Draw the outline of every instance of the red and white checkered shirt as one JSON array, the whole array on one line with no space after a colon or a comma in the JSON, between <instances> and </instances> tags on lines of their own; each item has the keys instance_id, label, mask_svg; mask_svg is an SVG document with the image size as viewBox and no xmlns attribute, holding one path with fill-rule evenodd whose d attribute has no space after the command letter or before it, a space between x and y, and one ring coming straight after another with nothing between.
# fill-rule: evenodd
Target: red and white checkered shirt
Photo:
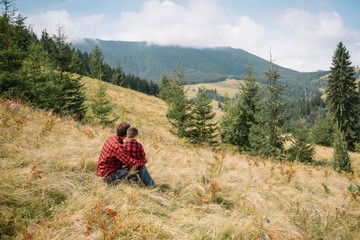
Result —
<instances>
[{"instance_id":1,"label":"red and white checkered shirt","mask_svg":"<svg viewBox=\"0 0 360 240\"><path fill-rule=\"evenodd\" d=\"M135 159L130 156L125 147L122 140L117 136L112 136L107 139L102 148L98 162L97 169L97 175L103 177L107 177L111 175L121 168L121 167L125 165L130 168L134 167L134 166L138 167L142 166L146 164L146 159Z\"/></svg>"}]
</instances>

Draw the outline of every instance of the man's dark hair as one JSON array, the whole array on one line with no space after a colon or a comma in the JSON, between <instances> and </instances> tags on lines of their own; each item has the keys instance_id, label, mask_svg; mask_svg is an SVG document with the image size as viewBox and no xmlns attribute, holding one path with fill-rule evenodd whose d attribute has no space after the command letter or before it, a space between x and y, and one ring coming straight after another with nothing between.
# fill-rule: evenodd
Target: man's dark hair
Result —
<instances>
[{"instance_id":1,"label":"man's dark hair","mask_svg":"<svg viewBox=\"0 0 360 240\"><path fill-rule=\"evenodd\" d=\"M122 122L118 124L117 124L116 128L116 132L118 137L125 137L127 135L127 131L130 127L130 124L126 122Z\"/></svg>"},{"instance_id":2,"label":"man's dark hair","mask_svg":"<svg viewBox=\"0 0 360 240\"><path fill-rule=\"evenodd\" d=\"M138 134L138 130L134 127L129 127L127 130L127 137L130 138L135 138Z\"/></svg>"}]
</instances>

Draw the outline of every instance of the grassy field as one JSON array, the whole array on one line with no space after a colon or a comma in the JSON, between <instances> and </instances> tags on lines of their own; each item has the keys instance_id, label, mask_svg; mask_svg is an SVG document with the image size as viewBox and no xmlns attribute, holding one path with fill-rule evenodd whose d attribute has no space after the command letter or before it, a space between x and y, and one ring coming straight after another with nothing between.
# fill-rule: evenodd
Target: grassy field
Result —
<instances>
[{"instance_id":1,"label":"grassy field","mask_svg":"<svg viewBox=\"0 0 360 240\"><path fill-rule=\"evenodd\" d=\"M240 84L244 81L242 80L229 79L224 81L212 83L204 83L200 84L188 85L184 86L189 90L187 92L189 97L195 97L199 87L203 87L207 89L216 89L219 95L223 96L227 95L230 97L234 97L238 91Z\"/></svg>"},{"instance_id":2,"label":"grassy field","mask_svg":"<svg viewBox=\"0 0 360 240\"><path fill-rule=\"evenodd\" d=\"M0 99L0 227L1 239L357 239L360 235L360 197L347 189L350 184L360 185L360 153L350 153L355 174L339 174L331 169L332 148L317 147L316 164L310 165L273 161L247 156L226 147L220 152L214 152L209 148L194 147L170 134L166 116L166 104L159 99L87 78L82 78L89 97L93 95L100 84L107 84L107 93L116 105L116 113L121 121L127 121L140 129L139 141L143 143L149 161L148 168L159 187L155 189L147 189L138 185L125 183L110 187L95 176L96 164L103 143L107 137L113 133L111 128L83 124L32 108L25 104Z\"/></svg>"}]
</instances>

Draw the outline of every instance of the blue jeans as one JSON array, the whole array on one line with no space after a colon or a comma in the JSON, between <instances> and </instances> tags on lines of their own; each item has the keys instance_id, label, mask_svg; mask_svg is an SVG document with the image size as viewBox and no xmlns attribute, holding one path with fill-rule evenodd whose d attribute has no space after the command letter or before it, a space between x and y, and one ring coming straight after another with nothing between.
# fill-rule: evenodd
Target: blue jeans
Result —
<instances>
[{"instance_id":1,"label":"blue jeans","mask_svg":"<svg viewBox=\"0 0 360 240\"><path fill-rule=\"evenodd\" d=\"M115 184L122 181L129 180L134 180L134 176L136 180L137 176L141 179L145 186L150 187L156 187L156 185L145 165L144 166L137 168L135 173L134 174L130 174L130 170L128 167L124 167L120 169L110 176L105 179L106 182L111 185Z\"/></svg>"}]
</instances>

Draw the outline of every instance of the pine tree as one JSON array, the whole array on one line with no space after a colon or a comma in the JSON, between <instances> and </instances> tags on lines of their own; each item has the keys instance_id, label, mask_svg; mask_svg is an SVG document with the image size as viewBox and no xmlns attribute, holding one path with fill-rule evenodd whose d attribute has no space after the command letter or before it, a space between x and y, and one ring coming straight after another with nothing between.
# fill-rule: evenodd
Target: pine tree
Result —
<instances>
[{"instance_id":1,"label":"pine tree","mask_svg":"<svg viewBox=\"0 0 360 240\"><path fill-rule=\"evenodd\" d=\"M120 64L117 64L115 68L114 68L112 72L111 83L121 86L123 86L124 82L125 75L122 68Z\"/></svg>"},{"instance_id":2,"label":"pine tree","mask_svg":"<svg viewBox=\"0 0 360 240\"><path fill-rule=\"evenodd\" d=\"M92 76L90 74L90 66L89 61L90 63L90 57L88 53L86 52L82 53L81 51L77 50L78 53L81 57L81 71L82 75L88 76Z\"/></svg>"},{"instance_id":3,"label":"pine tree","mask_svg":"<svg viewBox=\"0 0 360 240\"><path fill-rule=\"evenodd\" d=\"M102 81L103 79L104 74L103 63L103 55L102 51L98 45L96 45L94 49L92 51L90 55L89 64L91 77L97 78L98 79Z\"/></svg>"},{"instance_id":4,"label":"pine tree","mask_svg":"<svg viewBox=\"0 0 360 240\"><path fill-rule=\"evenodd\" d=\"M58 30L58 35L54 36L56 42L50 38L44 30L40 44L31 32L24 25L24 18L19 14L16 18L14 12L10 12L10 1L4 0L2 2L5 6L5 11L0 20L0 84L1 94L10 97L21 97L31 101L35 105L44 109L52 109L57 113L70 114L81 120L85 114L84 100L85 102L85 96L82 91L82 85L78 79L71 79L65 71L69 71L69 61L71 54L70 47L66 43L66 39L61 27ZM51 55L51 60L47 57Z\"/></svg>"},{"instance_id":5,"label":"pine tree","mask_svg":"<svg viewBox=\"0 0 360 240\"><path fill-rule=\"evenodd\" d=\"M291 132L292 134L291 139L292 145L287 151L289 157L287 158L291 161L309 162L313 162L313 157L315 150L314 146L310 143L306 121L303 119L301 119L295 123L292 127L292 131Z\"/></svg>"},{"instance_id":6,"label":"pine tree","mask_svg":"<svg viewBox=\"0 0 360 240\"><path fill-rule=\"evenodd\" d=\"M351 161L348 154L347 145L345 137L345 135L343 134L338 126L336 126L335 129L333 147L334 147L333 160L333 167L336 171L341 172L341 171L352 172L351 163Z\"/></svg>"},{"instance_id":7,"label":"pine tree","mask_svg":"<svg viewBox=\"0 0 360 240\"><path fill-rule=\"evenodd\" d=\"M102 125L106 126L111 124L116 121L116 119L112 120L109 120L109 116L112 112L114 108L114 105L107 99L106 94L106 89L105 85L101 85L98 90L92 102L91 107L92 110L95 116L99 119L99 123Z\"/></svg>"},{"instance_id":8,"label":"pine tree","mask_svg":"<svg viewBox=\"0 0 360 240\"><path fill-rule=\"evenodd\" d=\"M86 112L85 99L85 95L83 91L83 85L80 81L80 77L75 79L69 77L69 75L65 75L60 77L61 85L61 93L62 91L61 97L59 102L63 102L64 104L60 107L60 111L63 113L73 115L76 119L81 120L85 117Z\"/></svg>"},{"instance_id":9,"label":"pine tree","mask_svg":"<svg viewBox=\"0 0 360 240\"><path fill-rule=\"evenodd\" d=\"M241 129L240 120L240 101L239 96L235 96L235 98L231 99L229 99L223 102L222 107L224 113L221 119L220 125L221 129L221 134L220 134L222 141L222 142L227 143L234 144L232 145L240 146L239 132L239 126Z\"/></svg>"},{"instance_id":10,"label":"pine tree","mask_svg":"<svg viewBox=\"0 0 360 240\"><path fill-rule=\"evenodd\" d=\"M83 75L82 69L81 54L80 54L76 51L73 48L71 56L71 61L69 65L69 71L73 73L76 73L80 75Z\"/></svg>"},{"instance_id":11,"label":"pine tree","mask_svg":"<svg viewBox=\"0 0 360 240\"><path fill-rule=\"evenodd\" d=\"M29 52L24 62L22 70L22 75L24 76L24 80L28 85L28 97L31 102L38 107L42 109L52 109L56 112L61 112L58 106L58 100L61 95L61 86L56 81L58 73L54 72L52 64L47 53L40 44L33 42L30 47Z\"/></svg>"},{"instance_id":12,"label":"pine tree","mask_svg":"<svg viewBox=\"0 0 360 240\"><path fill-rule=\"evenodd\" d=\"M189 117L190 105L189 101L186 96L186 92L184 88L184 73L174 70L172 79L168 79L165 75L162 79L162 87L160 91L160 95L165 101L168 105L168 109L166 115L167 118L172 126L172 132L181 137L187 137L187 128L189 124Z\"/></svg>"},{"instance_id":13,"label":"pine tree","mask_svg":"<svg viewBox=\"0 0 360 240\"><path fill-rule=\"evenodd\" d=\"M221 123L222 131L221 135L223 142L227 142L236 145L241 149L248 149L250 146L249 136L250 130L251 125L256 124L256 109L258 104L260 100L259 87L256 83L256 80L253 74L253 69L251 66L247 66L247 74L244 78L245 84L239 88L239 92L233 101L229 102L224 109L224 114Z\"/></svg>"},{"instance_id":14,"label":"pine tree","mask_svg":"<svg viewBox=\"0 0 360 240\"><path fill-rule=\"evenodd\" d=\"M70 65L71 67L72 54L70 46L67 42L66 44L67 37L65 34L63 26L59 26L58 25L56 34L53 35L53 40L55 47L55 48L51 53L52 58L55 64L56 69L62 73L67 72L71 70Z\"/></svg>"},{"instance_id":15,"label":"pine tree","mask_svg":"<svg viewBox=\"0 0 360 240\"><path fill-rule=\"evenodd\" d=\"M160 88L159 97L165 101L165 102L170 103L171 97L171 93L172 93L171 89L171 85L170 80L167 75L163 75L160 81Z\"/></svg>"},{"instance_id":16,"label":"pine tree","mask_svg":"<svg viewBox=\"0 0 360 240\"><path fill-rule=\"evenodd\" d=\"M149 94L151 95L158 96L160 91L158 84L157 84L152 81L150 81L149 88L150 89Z\"/></svg>"},{"instance_id":17,"label":"pine tree","mask_svg":"<svg viewBox=\"0 0 360 240\"><path fill-rule=\"evenodd\" d=\"M349 150L354 150L355 143L360 140L360 98L356 90L355 77L355 69L351 64L349 51L345 47L341 41L337 46L332 61L332 65L328 79L328 86L326 90L327 96L327 102L331 112L334 117L333 122L339 125L340 131L344 133Z\"/></svg>"},{"instance_id":18,"label":"pine tree","mask_svg":"<svg viewBox=\"0 0 360 240\"><path fill-rule=\"evenodd\" d=\"M84 118L86 112L85 101L85 95L83 92L83 85L80 81L80 78L76 79L71 78L67 71L69 71L71 68L72 53L69 44L66 43L66 36L62 27L58 25L57 34L53 36L54 40L55 48L55 52L50 53L54 62L58 75L56 78L57 83L60 87L60 95L56 100L55 98L57 104L55 108L59 113L72 115L76 118L80 120Z\"/></svg>"},{"instance_id":19,"label":"pine tree","mask_svg":"<svg viewBox=\"0 0 360 240\"><path fill-rule=\"evenodd\" d=\"M266 85L267 95L263 102L259 104L256 116L255 123L251 125L249 137L251 149L249 150L254 154L261 155L267 157L282 158L284 151L284 138L282 134L283 119L281 115L281 110L284 106L280 101L280 95L285 86L277 85L277 81L280 77L280 76L271 59L269 69L265 74L268 80L268 84Z\"/></svg>"},{"instance_id":20,"label":"pine tree","mask_svg":"<svg viewBox=\"0 0 360 240\"><path fill-rule=\"evenodd\" d=\"M46 29L42 31L42 34L40 39L40 43L45 51L49 54L50 59L54 62L55 62L54 57L56 50L56 48L54 40L49 34Z\"/></svg>"},{"instance_id":21,"label":"pine tree","mask_svg":"<svg viewBox=\"0 0 360 240\"><path fill-rule=\"evenodd\" d=\"M330 146L332 145L333 131L333 125L332 120L327 114L325 117L319 114L316 117L315 121L310 133L311 135L311 139L314 144L317 144L325 146Z\"/></svg>"},{"instance_id":22,"label":"pine tree","mask_svg":"<svg viewBox=\"0 0 360 240\"><path fill-rule=\"evenodd\" d=\"M1 4L4 8L2 15L0 17L0 94L4 96L18 98L18 97L27 98L27 93L28 87L27 83L23 81L23 77L21 74L21 68L31 42L33 37L25 26L24 27L25 18L20 15L16 15L14 11L11 10L12 6L12 1L6 0L2 0Z\"/></svg>"},{"instance_id":23,"label":"pine tree","mask_svg":"<svg viewBox=\"0 0 360 240\"><path fill-rule=\"evenodd\" d=\"M215 139L217 132L217 123L214 122L215 113L212 111L211 100L206 93L205 88L199 88L195 101L193 108L190 114L191 122L189 126L188 132L188 136L191 142L195 144L199 144L208 143L212 145L218 142Z\"/></svg>"}]
</instances>

